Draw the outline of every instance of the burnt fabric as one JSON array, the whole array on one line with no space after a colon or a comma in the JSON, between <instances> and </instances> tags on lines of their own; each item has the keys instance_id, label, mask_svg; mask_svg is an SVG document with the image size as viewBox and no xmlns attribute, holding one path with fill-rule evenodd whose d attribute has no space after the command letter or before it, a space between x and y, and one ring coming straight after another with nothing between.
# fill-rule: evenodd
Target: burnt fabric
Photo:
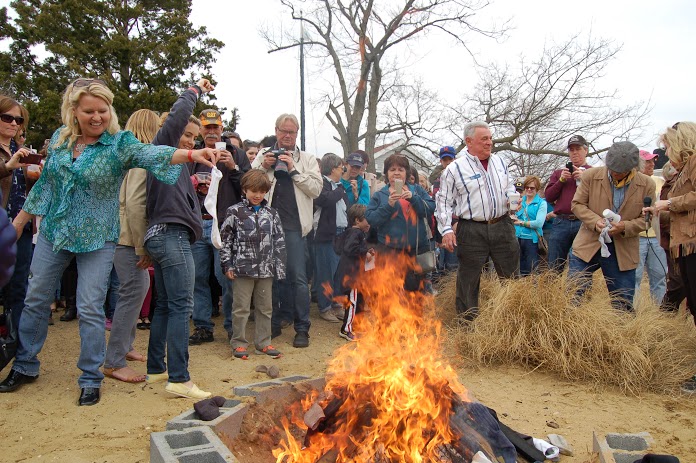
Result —
<instances>
[{"instance_id":1,"label":"burnt fabric","mask_svg":"<svg viewBox=\"0 0 696 463\"><path fill-rule=\"evenodd\" d=\"M480 450L492 461L498 461L506 463L515 463L517 459L517 453L515 447L502 431L497 420L483 404L476 402L461 402L457 400L453 405L454 413L450 422L460 437L459 445L455 445L458 451L465 450L470 460Z\"/></svg>"},{"instance_id":2,"label":"burnt fabric","mask_svg":"<svg viewBox=\"0 0 696 463\"><path fill-rule=\"evenodd\" d=\"M221 396L215 396L208 399L205 399L195 403L194 408L195 412L197 413L201 420L206 421L211 421L215 419L220 416L219 408L225 404L225 398Z\"/></svg>"}]
</instances>

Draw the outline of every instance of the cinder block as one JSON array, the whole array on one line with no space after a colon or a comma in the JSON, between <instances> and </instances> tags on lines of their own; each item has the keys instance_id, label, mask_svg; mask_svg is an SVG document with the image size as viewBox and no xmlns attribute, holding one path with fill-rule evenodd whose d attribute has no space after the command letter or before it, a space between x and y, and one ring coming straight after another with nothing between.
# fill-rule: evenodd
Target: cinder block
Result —
<instances>
[{"instance_id":1,"label":"cinder block","mask_svg":"<svg viewBox=\"0 0 696 463\"><path fill-rule=\"evenodd\" d=\"M215 428L215 426L232 414L236 413L238 405L243 405L241 401L228 399L220 409L220 416L214 420L206 421L199 419L197 414L193 408L168 421L166 428L168 430L183 430L189 427L204 426Z\"/></svg>"},{"instance_id":2,"label":"cinder block","mask_svg":"<svg viewBox=\"0 0 696 463\"><path fill-rule=\"evenodd\" d=\"M181 431L168 431L151 433L150 452L150 463L238 463L238 461L230 451L210 428L206 427L191 427Z\"/></svg>"},{"instance_id":3,"label":"cinder block","mask_svg":"<svg viewBox=\"0 0 696 463\"><path fill-rule=\"evenodd\" d=\"M603 436L593 432L593 451L598 454L601 463L632 463L638 459L642 458L654 441L649 433L645 432L629 434L623 434L609 433Z\"/></svg>"}]
</instances>

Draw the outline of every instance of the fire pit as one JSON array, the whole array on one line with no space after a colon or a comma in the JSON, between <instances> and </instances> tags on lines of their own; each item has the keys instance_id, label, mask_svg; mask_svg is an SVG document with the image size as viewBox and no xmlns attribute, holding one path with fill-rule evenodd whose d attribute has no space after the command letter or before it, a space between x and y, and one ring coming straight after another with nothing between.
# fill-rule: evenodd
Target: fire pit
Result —
<instances>
[{"instance_id":1,"label":"fire pit","mask_svg":"<svg viewBox=\"0 0 696 463\"><path fill-rule=\"evenodd\" d=\"M358 342L347 343L337 350L329 365L326 386L323 392L314 392L294 404L288 417L281 420L286 435L272 452L278 463L358 463L415 462L470 463L477 453L491 461L514 462L516 458L515 449L502 434L495 420L481 404L471 402L455 371L441 356L441 326L434 313L433 298L398 290L396 282L401 282L410 266L408 259L396 261L379 263L375 270L360 282L358 288L364 294L369 310L358 316L354 325Z\"/></svg>"}]
</instances>

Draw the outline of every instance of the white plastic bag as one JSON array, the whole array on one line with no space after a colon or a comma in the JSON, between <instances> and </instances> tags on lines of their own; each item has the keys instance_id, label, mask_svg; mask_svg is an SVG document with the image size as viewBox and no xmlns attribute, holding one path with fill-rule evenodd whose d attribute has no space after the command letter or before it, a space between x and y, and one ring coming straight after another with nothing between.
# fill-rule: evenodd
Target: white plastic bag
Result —
<instances>
[{"instance_id":1,"label":"white plastic bag","mask_svg":"<svg viewBox=\"0 0 696 463\"><path fill-rule=\"evenodd\" d=\"M221 250L222 245L217 214L217 200L219 184L223 175L219 169L214 166L211 172L211 181L208 192L204 200L204 207L213 218L213 223L211 233L211 241L214 247Z\"/></svg>"}]
</instances>

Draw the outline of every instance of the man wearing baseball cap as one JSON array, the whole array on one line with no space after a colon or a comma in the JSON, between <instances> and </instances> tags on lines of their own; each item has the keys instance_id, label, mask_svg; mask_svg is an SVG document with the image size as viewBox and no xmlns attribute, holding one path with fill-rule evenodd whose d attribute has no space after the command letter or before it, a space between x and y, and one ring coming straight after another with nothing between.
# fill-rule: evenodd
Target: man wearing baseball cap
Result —
<instances>
[{"instance_id":1,"label":"man wearing baseball cap","mask_svg":"<svg viewBox=\"0 0 696 463\"><path fill-rule=\"evenodd\" d=\"M586 157L588 153L588 143L582 135L573 135L568 141L568 149L570 161L564 168L555 170L552 174L545 190L545 199L550 204L554 204L553 212L547 214L547 218L553 218L552 227L548 241L549 250L548 255L549 268L561 273L565 265L573 242L581 226L581 221L571 212L571 202L576 192L583 171L592 167L586 163ZM570 168L572 163L572 172Z\"/></svg>"},{"instance_id":2,"label":"man wearing baseball cap","mask_svg":"<svg viewBox=\"0 0 696 463\"><path fill-rule=\"evenodd\" d=\"M218 227L224 220L227 208L241 201L241 190L240 181L244 173L252 168L244 151L226 142L219 161L216 166L223 175L218 187L217 204L216 211L207 211L204 205L208 184L199 184L196 190L202 213L203 236L190 247L195 263L194 307L192 317L194 324L194 331L189 339L190 346L214 341L212 315L214 311L209 282L211 267L213 265L216 278L222 289L222 308L224 316L223 325L230 339L232 331L232 283L222 272L220 261L219 250L214 247L211 240L211 235L213 224L213 213L217 213ZM199 116L204 147L215 149L218 142L222 142L223 121L220 113L213 108L203 109ZM210 172L211 168L202 164L193 164L192 174Z\"/></svg>"},{"instance_id":3,"label":"man wearing baseball cap","mask_svg":"<svg viewBox=\"0 0 696 463\"><path fill-rule=\"evenodd\" d=\"M650 290L650 294L657 304L661 303L666 292L667 266L667 259L665 251L661 246L657 238L654 225L639 234L639 257L638 266L636 270L635 293L635 299L637 299L643 275L645 269L648 275ZM642 173L648 176L652 176L654 171L656 159L659 155L645 150L640 150L639 153ZM665 179L658 177L653 178L657 185L656 194L658 197ZM657 217L652 218L656 221Z\"/></svg>"},{"instance_id":4,"label":"man wearing baseball cap","mask_svg":"<svg viewBox=\"0 0 696 463\"><path fill-rule=\"evenodd\" d=\"M365 165L364 155L365 151L359 150L348 155L345 161L348 166L347 170L341 178L341 182L345 188L349 203L348 208L354 204L369 204L370 198L370 190L368 182L361 174Z\"/></svg>"},{"instance_id":5,"label":"man wearing baseball cap","mask_svg":"<svg viewBox=\"0 0 696 463\"><path fill-rule=\"evenodd\" d=\"M591 285L592 273L601 268L614 308L632 311L635 286L635 271L639 248L638 234L646 229L645 219L642 212L643 198L650 197L653 203L656 195L654 180L638 171L639 151L634 144L628 141L614 143L609 149L606 156L606 166L591 168L582 175L581 182L572 201L572 211L584 225L579 231L572 245L568 276L580 280L579 295ZM606 210L621 217L610 223L606 217Z\"/></svg>"},{"instance_id":6,"label":"man wearing baseball cap","mask_svg":"<svg viewBox=\"0 0 696 463\"><path fill-rule=\"evenodd\" d=\"M440 176L444 169L456 159L456 149L452 146L442 146L439 150L440 165L435 168L429 178L430 183L433 185L432 194L435 197L440 188ZM451 252L442 247L438 256L437 266L440 271L449 271L457 269L459 262L455 252ZM435 235L436 241L440 246L442 238L437 227L435 227ZM458 219L457 217L453 217L453 225Z\"/></svg>"}]
</instances>

